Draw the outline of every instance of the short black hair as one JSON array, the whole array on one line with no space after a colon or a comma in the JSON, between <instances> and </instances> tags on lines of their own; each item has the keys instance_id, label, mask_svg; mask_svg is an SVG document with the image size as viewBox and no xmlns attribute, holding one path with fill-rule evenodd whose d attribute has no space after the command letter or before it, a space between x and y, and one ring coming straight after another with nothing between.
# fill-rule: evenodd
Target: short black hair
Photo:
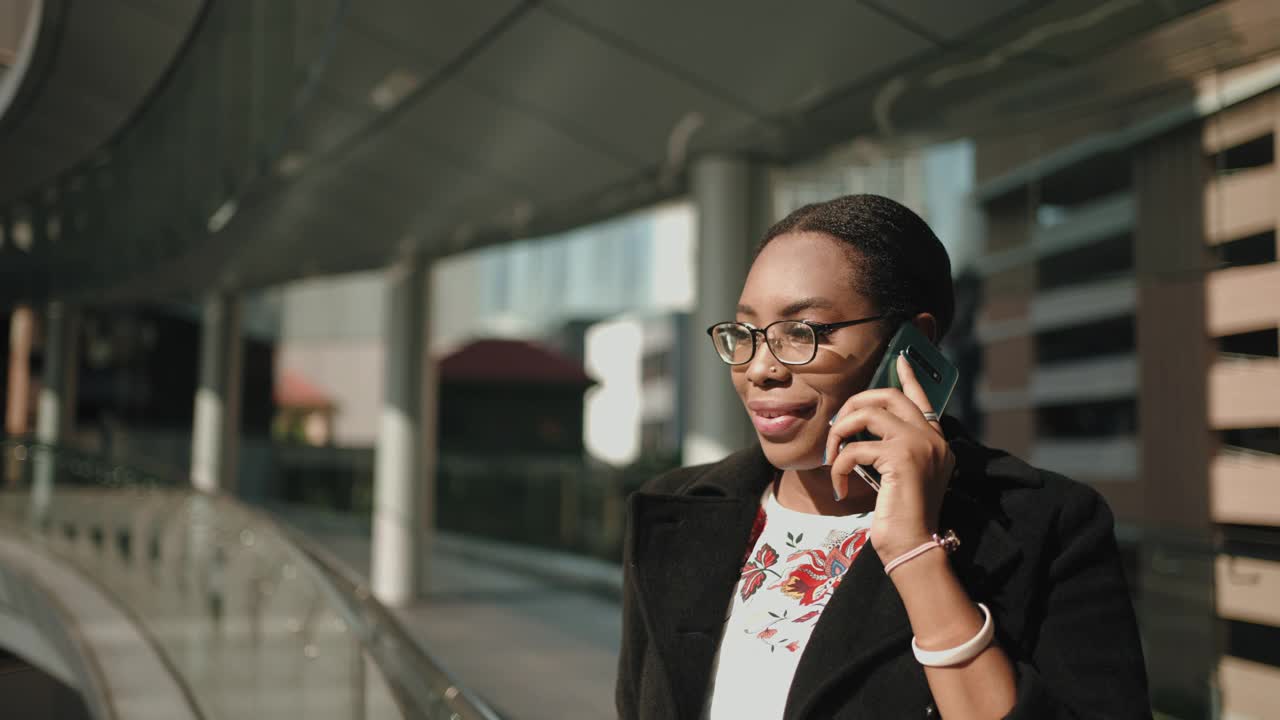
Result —
<instances>
[{"instance_id":1,"label":"short black hair","mask_svg":"<svg viewBox=\"0 0 1280 720\"><path fill-rule=\"evenodd\" d=\"M852 261L862 269L853 279L854 290L868 297L879 313L906 320L924 311L937 319L936 341L940 341L952 324L955 309L950 260L945 248L928 224L912 210L889 198L872 194L858 194L839 197L825 202L809 204L794 211L769 229L757 249L757 254L775 238L788 233L812 232L825 234L843 243Z\"/></svg>"}]
</instances>

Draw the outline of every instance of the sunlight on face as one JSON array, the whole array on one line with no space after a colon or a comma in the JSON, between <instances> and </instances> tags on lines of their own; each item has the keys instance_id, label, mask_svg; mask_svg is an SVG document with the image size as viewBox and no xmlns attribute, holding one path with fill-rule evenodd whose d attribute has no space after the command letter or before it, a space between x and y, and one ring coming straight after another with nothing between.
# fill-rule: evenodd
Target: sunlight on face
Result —
<instances>
[{"instance_id":1,"label":"sunlight on face","mask_svg":"<svg viewBox=\"0 0 1280 720\"><path fill-rule=\"evenodd\" d=\"M883 321L834 330L828 337L819 337L817 355L811 363L792 367L778 362L761 339L751 362L732 368L732 381L747 410L768 459L779 469L810 469L820 466L830 419L851 395L865 388L875 370L886 334ZM840 241L821 233L788 233L773 239L754 261L740 297L737 320L762 328L777 320L786 319L833 323L873 316L878 311L867 298L854 291L851 280L860 269L850 259Z\"/></svg>"}]
</instances>

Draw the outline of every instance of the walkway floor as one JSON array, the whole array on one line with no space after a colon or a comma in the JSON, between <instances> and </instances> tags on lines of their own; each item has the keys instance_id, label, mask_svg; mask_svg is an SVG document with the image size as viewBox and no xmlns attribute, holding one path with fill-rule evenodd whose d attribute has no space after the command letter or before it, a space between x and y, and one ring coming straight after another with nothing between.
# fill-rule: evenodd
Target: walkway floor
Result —
<instances>
[{"instance_id":1,"label":"walkway floor","mask_svg":"<svg viewBox=\"0 0 1280 720\"><path fill-rule=\"evenodd\" d=\"M504 718L514 720L614 718L613 690L620 633L620 607L615 601L577 589L560 587L547 580L486 563L436 552L431 559L431 592L422 601L399 612L407 628L455 679L487 700ZM367 577L370 543L365 524L277 509L290 523L303 530L358 572Z\"/></svg>"}]
</instances>

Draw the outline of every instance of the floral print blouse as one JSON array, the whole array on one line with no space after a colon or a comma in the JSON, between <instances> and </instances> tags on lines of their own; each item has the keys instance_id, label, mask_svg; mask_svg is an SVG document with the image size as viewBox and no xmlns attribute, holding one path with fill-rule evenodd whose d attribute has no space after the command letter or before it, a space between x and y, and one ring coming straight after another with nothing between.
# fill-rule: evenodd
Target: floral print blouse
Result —
<instances>
[{"instance_id":1,"label":"floral print blouse","mask_svg":"<svg viewBox=\"0 0 1280 720\"><path fill-rule=\"evenodd\" d=\"M713 670L713 679L703 717L713 720L724 718L782 718L788 691L800 657L827 602L867 539L872 521L872 513L843 516L825 516L789 510L777 503L772 485L765 492L722 635Z\"/></svg>"}]
</instances>

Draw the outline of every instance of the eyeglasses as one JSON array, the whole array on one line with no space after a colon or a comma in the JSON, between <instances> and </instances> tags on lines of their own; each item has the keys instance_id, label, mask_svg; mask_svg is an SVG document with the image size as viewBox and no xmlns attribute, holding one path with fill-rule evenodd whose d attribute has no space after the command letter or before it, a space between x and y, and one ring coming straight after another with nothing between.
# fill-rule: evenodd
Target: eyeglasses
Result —
<instances>
[{"instance_id":1,"label":"eyeglasses","mask_svg":"<svg viewBox=\"0 0 1280 720\"><path fill-rule=\"evenodd\" d=\"M838 329L883 319L886 315L877 316L836 323L819 323L806 320L781 320L771 323L762 329L740 322L722 322L709 327L707 331L721 359L727 364L734 366L746 364L754 357L757 345L756 335L763 335L771 352L778 361L787 365L802 365L811 362L816 356L819 337Z\"/></svg>"}]
</instances>

